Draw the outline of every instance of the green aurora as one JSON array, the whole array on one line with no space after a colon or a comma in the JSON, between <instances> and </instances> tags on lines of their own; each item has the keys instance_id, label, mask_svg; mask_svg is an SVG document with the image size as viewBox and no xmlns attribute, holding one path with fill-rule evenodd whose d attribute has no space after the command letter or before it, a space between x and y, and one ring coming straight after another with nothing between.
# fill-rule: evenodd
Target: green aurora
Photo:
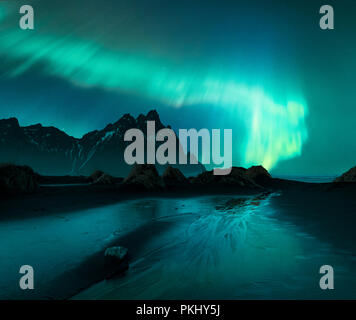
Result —
<instances>
[{"instance_id":1,"label":"green aurora","mask_svg":"<svg viewBox=\"0 0 356 320\"><path fill-rule=\"evenodd\" d=\"M0 5L0 48L1 56L7 64L1 78L16 79L31 72L35 69L44 77L60 78L79 90L89 90L94 88L108 92L113 95L125 94L176 109L193 110L197 105L221 109L221 116L214 119L213 127L224 128L226 119L233 123L235 118L237 128L233 128L234 132L244 133L233 137L234 145L233 164L246 166L261 164L268 169L275 168L281 160L291 159L301 155L303 146L308 141L308 133L306 121L308 114L308 99L298 85L294 86L293 80L287 88L272 90L261 81L254 81L244 69L240 73L228 63L198 63L194 60L178 60L175 55L162 54L146 48L137 44L131 47L124 40L113 42L113 37L103 37L106 28L87 32L92 22L79 26L69 20L60 27L53 22L53 16L63 16L66 9L49 13L50 4L45 5L45 1L30 1L35 8L44 7L36 12L35 31L24 31L13 25L18 17L18 2L13 3L5 2ZM112 23L113 19L109 19L107 24ZM131 112L123 109L122 113ZM116 15L117 21L122 22ZM47 15L41 15L45 11Z\"/></svg>"}]
</instances>

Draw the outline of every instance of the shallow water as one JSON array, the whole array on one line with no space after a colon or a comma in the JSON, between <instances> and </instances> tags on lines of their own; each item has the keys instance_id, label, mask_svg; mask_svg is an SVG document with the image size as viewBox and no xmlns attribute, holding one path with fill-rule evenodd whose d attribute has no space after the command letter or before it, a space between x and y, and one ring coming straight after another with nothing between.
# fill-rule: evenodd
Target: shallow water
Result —
<instances>
[{"instance_id":1,"label":"shallow water","mask_svg":"<svg viewBox=\"0 0 356 320\"><path fill-rule=\"evenodd\" d=\"M121 234L129 231L154 218L154 212L137 210L130 210L134 203L128 202L98 208L54 215L44 216L37 218L0 222L0 299L13 298L36 298L45 296L47 285L60 274L69 269L73 268L92 254L99 251L108 246L112 239ZM34 268L35 276L35 292L21 291L18 284L20 278L19 271L21 265L30 265Z\"/></svg>"},{"instance_id":2,"label":"shallow water","mask_svg":"<svg viewBox=\"0 0 356 320\"><path fill-rule=\"evenodd\" d=\"M147 253L142 257L138 257L132 261L129 270L124 276L97 284L80 294L75 298L104 299L261 299L356 298L356 259L351 253L338 251L329 244L322 242L293 225L292 221L280 221L275 218L275 212L269 201L271 196L279 196L275 194L270 196L250 197L204 197L180 200L169 199L136 202L136 209L143 211L158 211L159 220L170 219L173 211L175 220L174 227L150 240L145 244ZM324 264L332 265L335 273L335 290L320 290L319 283L320 278L319 269ZM167 212L167 217L162 217L162 212Z\"/></svg>"},{"instance_id":3,"label":"shallow water","mask_svg":"<svg viewBox=\"0 0 356 320\"><path fill-rule=\"evenodd\" d=\"M0 223L0 298L31 298L46 297L47 285L64 272L78 265L92 254L96 253L129 234L130 242L125 243L131 254L130 268L126 274L115 279L98 283L80 294L75 298L106 299L181 299L197 298L201 299L328 298L356 298L356 257L349 252L340 252L327 243L323 243L294 225L292 221L280 221L270 202L270 198L279 194L253 196L209 196L184 199L148 199L134 200L99 208L58 215ZM35 292L24 292L18 288L20 266L25 264L33 265L35 272ZM333 266L335 273L335 291L324 291L319 288L319 268L326 264ZM159 226L153 233L141 230L144 225L149 230Z\"/></svg>"}]
</instances>

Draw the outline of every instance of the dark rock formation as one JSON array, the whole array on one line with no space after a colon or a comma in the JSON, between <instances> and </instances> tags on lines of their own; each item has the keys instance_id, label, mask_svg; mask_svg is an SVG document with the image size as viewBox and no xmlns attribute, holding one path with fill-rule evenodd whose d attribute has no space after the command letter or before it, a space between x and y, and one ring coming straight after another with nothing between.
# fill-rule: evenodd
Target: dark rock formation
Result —
<instances>
[{"instance_id":1,"label":"dark rock formation","mask_svg":"<svg viewBox=\"0 0 356 320\"><path fill-rule=\"evenodd\" d=\"M202 173L192 180L193 184L208 185L217 185L236 186L252 188L256 188L261 187L252 180L247 174L247 169L240 167L232 167L230 174L226 175L214 175L213 170Z\"/></svg>"},{"instance_id":2,"label":"dark rock formation","mask_svg":"<svg viewBox=\"0 0 356 320\"><path fill-rule=\"evenodd\" d=\"M248 177L258 184L263 185L271 180L272 178L268 171L262 166L253 166L249 168L248 168L246 172L247 177Z\"/></svg>"},{"instance_id":3,"label":"dark rock formation","mask_svg":"<svg viewBox=\"0 0 356 320\"><path fill-rule=\"evenodd\" d=\"M150 190L148 191L160 189L164 188L164 183L162 179L159 175L155 165L149 164L142 164L140 165L135 165L128 176L124 180L124 185L129 187L133 187L134 189L145 190Z\"/></svg>"},{"instance_id":4,"label":"dark rock formation","mask_svg":"<svg viewBox=\"0 0 356 320\"><path fill-rule=\"evenodd\" d=\"M356 182L356 166L355 166L343 174L339 177L334 180L334 182Z\"/></svg>"},{"instance_id":5,"label":"dark rock formation","mask_svg":"<svg viewBox=\"0 0 356 320\"><path fill-rule=\"evenodd\" d=\"M18 166L10 164L0 165L0 193L12 194L31 193L35 191L38 187L37 176L31 168L27 166Z\"/></svg>"},{"instance_id":6,"label":"dark rock formation","mask_svg":"<svg viewBox=\"0 0 356 320\"><path fill-rule=\"evenodd\" d=\"M125 270L129 268L128 261L128 249L124 247L118 246L114 247L111 247L106 249L104 254L105 258L104 270L105 272L106 279L109 279L115 276Z\"/></svg>"},{"instance_id":7,"label":"dark rock formation","mask_svg":"<svg viewBox=\"0 0 356 320\"><path fill-rule=\"evenodd\" d=\"M98 179L93 182L93 184L98 185L114 185L116 183L115 178L109 175L104 173Z\"/></svg>"},{"instance_id":8,"label":"dark rock formation","mask_svg":"<svg viewBox=\"0 0 356 320\"><path fill-rule=\"evenodd\" d=\"M122 178L117 178L110 176L112 175L107 174L100 170L96 170L89 176L87 180L91 183L95 185L113 185L117 183L117 182L121 182Z\"/></svg>"},{"instance_id":9,"label":"dark rock formation","mask_svg":"<svg viewBox=\"0 0 356 320\"><path fill-rule=\"evenodd\" d=\"M162 178L166 186L178 186L183 185L189 183L189 181L183 174L180 170L171 166L167 166L162 176Z\"/></svg>"},{"instance_id":10,"label":"dark rock formation","mask_svg":"<svg viewBox=\"0 0 356 320\"><path fill-rule=\"evenodd\" d=\"M57 176L70 175L89 175L95 170L101 170L113 176L120 177L126 176L131 168L124 160L124 151L129 143L124 141L125 132L134 127L146 132L147 121L155 121L156 132L165 127L162 123L156 110L152 110L145 115L141 114L135 119L130 114L126 114L113 124L108 124L103 130L97 130L87 133L79 140L54 127L44 127L39 124L25 127L21 127L16 118L0 120L0 162L29 165L37 172L43 175ZM206 170L201 164L189 164L185 165L176 165L183 173L196 174ZM157 169L163 172L164 166L157 165Z\"/></svg>"},{"instance_id":11,"label":"dark rock formation","mask_svg":"<svg viewBox=\"0 0 356 320\"><path fill-rule=\"evenodd\" d=\"M125 258L128 252L128 249L124 247L118 246L114 247L111 247L106 249L104 255L106 256L104 257L112 258L117 261L120 261Z\"/></svg>"},{"instance_id":12,"label":"dark rock formation","mask_svg":"<svg viewBox=\"0 0 356 320\"><path fill-rule=\"evenodd\" d=\"M104 172L100 170L95 170L88 178L89 181L94 183L96 181L103 175L104 175Z\"/></svg>"}]
</instances>

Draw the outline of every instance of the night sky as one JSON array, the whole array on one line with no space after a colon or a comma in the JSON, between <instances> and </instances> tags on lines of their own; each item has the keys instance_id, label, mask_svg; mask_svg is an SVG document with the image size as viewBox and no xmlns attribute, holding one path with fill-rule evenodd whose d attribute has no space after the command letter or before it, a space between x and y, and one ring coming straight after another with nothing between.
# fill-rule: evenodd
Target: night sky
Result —
<instances>
[{"instance_id":1,"label":"night sky","mask_svg":"<svg viewBox=\"0 0 356 320\"><path fill-rule=\"evenodd\" d=\"M125 113L136 115L155 109L160 113L162 122L175 128L233 128L234 165L262 164L276 174L306 174L311 175L338 174L356 165L356 0L325 1L266 1L182 0L178 1L132 0L127 1L107 0L39 0L13 1L0 1L0 118L17 117L22 125L38 123L55 126L76 137L114 122ZM20 30L19 25L19 7L24 4L31 4L35 11L35 30ZM335 30L321 30L319 26L319 7L324 4L333 5L335 13Z\"/></svg>"}]
</instances>

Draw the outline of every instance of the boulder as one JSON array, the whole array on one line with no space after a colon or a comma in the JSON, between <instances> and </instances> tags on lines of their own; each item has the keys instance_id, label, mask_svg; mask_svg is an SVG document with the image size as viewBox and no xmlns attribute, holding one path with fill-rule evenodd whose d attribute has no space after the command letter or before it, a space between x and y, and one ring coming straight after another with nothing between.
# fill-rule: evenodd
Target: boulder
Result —
<instances>
[{"instance_id":1,"label":"boulder","mask_svg":"<svg viewBox=\"0 0 356 320\"><path fill-rule=\"evenodd\" d=\"M30 167L26 166L21 166L9 164L0 165L0 191L7 193L13 194L26 193L31 193L35 191L38 187L37 175Z\"/></svg>"},{"instance_id":2,"label":"boulder","mask_svg":"<svg viewBox=\"0 0 356 320\"><path fill-rule=\"evenodd\" d=\"M343 174L339 177L334 180L334 182L356 182L356 166L355 166Z\"/></svg>"},{"instance_id":3,"label":"boulder","mask_svg":"<svg viewBox=\"0 0 356 320\"><path fill-rule=\"evenodd\" d=\"M232 167L231 172L227 175L214 175L213 170L204 172L199 175L193 179L193 184L208 185L216 185L237 186L253 188L259 187L259 185L254 182L247 174L247 169L240 167Z\"/></svg>"},{"instance_id":4,"label":"boulder","mask_svg":"<svg viewBox=\"0 0 356 320\"><path fill-rule=\"evenodd\" d=\"M88 178L89 181L94 183L96 181L103 175L104 175L104 172L100 170L97 170L93 172Z\"/></svg>"},{"instance_id":5,"label":"boulder","mask_svg":"<svg viewBox=\"0 0 356 320\"><path fill-rule=\"evenodd\" d=\"M133 187L137 189L150 190L163 189L164 185L163 179L159 176L158 172L155 166L151 164L136 164L131 171L129 175L125 178L123 182L125 186Z\"/></svg>"},{"instance_id":6,"label":"boulder","mask_svg":"<svg viewBox=\"0 0 356 320\"><path fill-rule=\"evenodd\" d=\"M267 182L272 178L268 171L262 166L251 166L251 167L247 169L246 173L247 177L248 177L258 184L263 184Z\"/></svg>"},{"instance_id":7,"label":"boulder","mask_svg":"<svg viewBox=\"0 0 356 320\"><path fill-rule=\"evenodd\" d=\"M105 262L104 267L104 271L106 279L109 279L123 272L128 269L129 266L128 261L128 249L124 247L118 246L114 246L116 247L111 247L106 249L104 255Z\"/></svg>"},{"instance_id":8,"label":"boulder","mask_svg":"<svg viewBox=\"0 0 356 320\"><path fill-rule=\"evenodd\" d=\"M97 180L93 182L93 184L98 185L114 185L115 183L115 178L105 173L101 175Z\"/></svg>"},{"instance_id":9,"label":"boulder","mask_svg":"<svg viewBox=\"0 0 356 320\"><path fill-rule=\"evenodd\" d=\"M189 183L189 181L183 174L180 170L171 166L167 166L162 176L163 182L164 180L165 185L172 186L176 186L184 184Z\"/></svg>"},{"instance_id":10,"label":"boulder","mask_svg":"<svg viewBox=\"0 0 356 320\"><path fill-rule=\"evenodd\" d=\"M106 249L104 254L105 256L106 257L113 258L119 261L123 260L126 256L128 252L128 249L124 247L118 246L114 247L111 247Z\"/></svg>"}]
</instances>

